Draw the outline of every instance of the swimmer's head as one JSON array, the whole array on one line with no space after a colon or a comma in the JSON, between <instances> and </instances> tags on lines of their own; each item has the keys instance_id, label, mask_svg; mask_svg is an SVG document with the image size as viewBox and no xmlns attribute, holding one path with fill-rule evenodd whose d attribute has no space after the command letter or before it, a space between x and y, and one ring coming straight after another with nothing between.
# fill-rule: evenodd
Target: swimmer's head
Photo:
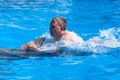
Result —
<instances>
[{"instance_id":1,"label":"swimmer's head","mask_svg":"<svg viewBox=\"0 0 120 80\"><path fill-rule=\"evenodd\" d=\"M54 38L61 37L62 37L63 34L66 29L66 20L64 18L60 17L56 17L52 19L50 25L50 32L51 36L56 37Z\"/></svg>"}]
</instances>

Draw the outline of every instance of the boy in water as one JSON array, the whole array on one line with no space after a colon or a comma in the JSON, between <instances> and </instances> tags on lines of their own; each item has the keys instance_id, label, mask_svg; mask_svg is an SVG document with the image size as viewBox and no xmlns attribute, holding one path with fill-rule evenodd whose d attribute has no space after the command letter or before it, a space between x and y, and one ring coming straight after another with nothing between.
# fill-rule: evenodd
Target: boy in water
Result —
<instances>
[{"instance_id":1,"label":"boy in water","mask_svg":"<svg viewBox=\"0 0 120 80\"><path fill-rule=\"evenodd\" d=\"M72 32L67 31L66 28L66 20L64 18L60 17L56 17L51 20L49 31L50 29L50 35L51 35L54 42L60 41L64 41L62 42L67 41L77 41L75 40L82 42L83 40L74 33ZM33 41L31 41L24 45L20 47L20 50L27 51L40 51L41 49L42 44L44 43L46 38L42 37L43 38L39 38ZM37 45L35 44L39 44L39 46Z\"/></svg>"}]
</instances>

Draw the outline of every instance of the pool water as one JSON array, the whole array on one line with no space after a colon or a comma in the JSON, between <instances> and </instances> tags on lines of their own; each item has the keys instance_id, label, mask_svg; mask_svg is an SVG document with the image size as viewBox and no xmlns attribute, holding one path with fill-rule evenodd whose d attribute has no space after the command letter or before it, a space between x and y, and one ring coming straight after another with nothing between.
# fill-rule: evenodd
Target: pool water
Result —
<instances>
[{"instance_id":1,"label":"pool water","mask_svg":"<svg viewBox=\"0 0 120 80\"><path fill-rule=\"evenodd\" d=\"M13 48L17 49L22 45L26 43L31 40L34 40L36 36L37 37L45 34L49 34L49 27L50 21L53 17L60 16L64 17L67 21L67 28L69 31L73 31L85 41L92 40L98 38L102 40L110 40L109 47L110 48L102 47L90 48L91 51L95 51L95 54L83 56L69 56L69 55L57 57L34 57L27 59L13 60L9 60L1 59L0 62L0 79L3 80L90 80L88 79L95 80L119 80L120 78L120 44L119 46L120 38L120 0L0 0L0 48ZM86 50L87 49L89 48L84 46ZM72 53L75 54L76 52ZM99 53L98 55L96 54Z\"/></svg>"}]
</instances>

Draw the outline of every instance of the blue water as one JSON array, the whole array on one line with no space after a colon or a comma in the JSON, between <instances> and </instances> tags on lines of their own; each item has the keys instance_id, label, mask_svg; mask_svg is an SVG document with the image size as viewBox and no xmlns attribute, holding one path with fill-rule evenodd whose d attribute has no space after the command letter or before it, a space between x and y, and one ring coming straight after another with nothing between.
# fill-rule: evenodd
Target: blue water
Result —
<instances>
[{"instance_id":1,"label":"blue water","mask_svg":"<svg viewBox=\"0 0 120 80\"><path fill-rule=\"evenodd\" d=\"M15 60L0 60L0 79L3 80L90 80L88 79L95 80L119 80L120 78L120 48L119 50L120 45L118 44L120 42L120 0L0 0L0 48L13 48L17 49L22 45L28 42L29 41L34 39L34 38L47 33L49 34L49 27L50 21L53 17L60 16L64 17L67 21L67 28L69 31L73 31L79 35L85 41L92 39L96 37L105 40L103 39L108 39L114 42L114 40L118 42L118 43L113 43L114 44L115 48L110 47L109 50L105 48L105 50L102 49L104 48L97 47L95 48L96 52L97 53L92 55L86 56L75 56L53 57L34 57L29 59ZM99 55L96 54L99 53Z\"/></svg>"}]
</instances>

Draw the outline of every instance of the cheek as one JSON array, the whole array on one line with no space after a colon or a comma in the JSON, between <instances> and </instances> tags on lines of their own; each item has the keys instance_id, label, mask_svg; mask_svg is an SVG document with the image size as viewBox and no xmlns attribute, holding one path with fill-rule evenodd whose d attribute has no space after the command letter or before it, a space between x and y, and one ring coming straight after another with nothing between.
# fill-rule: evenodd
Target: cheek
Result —
<instances>
[{"instance_id":1,"label":"cheek","mask_svg":"<svg viewBox=\"0 0 120 80\"><path fill-rule=\"evenodd\" d=\"M53 34L58 34L62 31L61 30L59 26L57 26L53 28L51 26L50 31L50 33Z\"/></svg>"},{"instance_id":2,"label":"cheek","mask_svg":"<svg viewBox=\"0 0 120 80\"><path fill-rule=\"evenodd\" d=\"M56 33L57 32L61 32L61 30L58 26L58 28L55 28Z\"/></svg>"}]
</instances>

